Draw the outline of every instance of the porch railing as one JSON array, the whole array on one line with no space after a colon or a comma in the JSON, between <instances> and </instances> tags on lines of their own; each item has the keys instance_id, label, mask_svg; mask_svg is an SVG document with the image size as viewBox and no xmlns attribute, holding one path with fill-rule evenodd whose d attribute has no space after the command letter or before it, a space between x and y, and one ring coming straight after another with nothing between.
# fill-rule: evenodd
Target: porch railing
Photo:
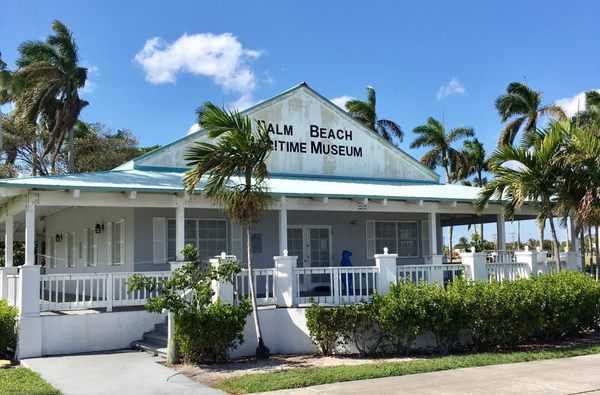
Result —
<instances>
[{"instance_id":1,"label":"porch railing","mask_svg":"<svg viewBox=\"0 0 600 395\"><path fill-rule=\"evenodd\" d=\"M439 265L428 264L424 265L400 265L396 267L397 278L399 282L413 282L417 283L422 281L428 283L436 281L438 282L442 282L444 285L461 276L469 277L468 273L464 265L460 264L443 264Z\"/></svg>"},{"instance_id":2,"label":"porch railing","mask_svg":"<svg viewBox=\"0 0 600 395\"><path fill-rule=\"evenodd\" d=\"M494 279L498 281L513 281L520 278L528 278L527 270L528 266L526 263L510 262L506 262L502 263L487 263L486 268L488 275L490 279Z\"/></svg>"},{"instance_id":3,"label":"porch railing","mask_svg":"<svg viewBox=\"0 0 600 395\"><path fill-rule=\"evenodd\" d=\"M129 306L143 306L149 298L155 296L155 292L143 290L128 292L127 287L127 279L135 273L91 273L87 274L53 274L40 276L40 311L100 308L105 308L110 311L112 307ZM161 280L170 277L170 272L137 272L141 274Z\"/></svg>"},{"instance_id":4,"label":"porch railing","mask_svg":"<svg viewBox=\"0 0 600 395\"><path fill-rule=\"evenodd\" d=\"M6 285L7 289L6 293L7 299L8 304L12 306L17 306L20 297L19 292L19 274L13 274L9 275L6 275Z\"/></svg>"},{"instance_id":5,"label":"porch railing","mask_svg":"<svg viewBox=\"0 0 600 395\"><path fill-rule=\"evenodd\" d=\"M295 303L301 305L310 303L312 299L323 304L356 303L362 300L367 301L377 289L378 285L378 267L323 267L321 268L313 267L311 268L298 268L294 269L294 295ZM310 289L305 285L314 279L318 285L314 286Z\"/></svg>"},{"instance_id":6,"label":"porch railing","mask_svg":"<svg viewBox=\"0 0 600 395\"><path fill-rule=\"evenodd\" d=\"M486 251L487 255L487 263L509 263L516 262L515 255L515 251L511 250L494 250L490 251Z\"/></svg>"},{"instance_id":7,"label":"porch railing","mask_svg":"<svg viewBox=\"0 0 600 395\"><path fill-rule=\"evenodd\" d=\"M271 305L276 303L276 275L274 267L267 269L253 269L253 282L256 294L256 300L258 305ZM250 296L249 285L249 273L248 269L244 269L235 277L234 286L234 290L238 298Z\"/></svg>"}]
</instances>

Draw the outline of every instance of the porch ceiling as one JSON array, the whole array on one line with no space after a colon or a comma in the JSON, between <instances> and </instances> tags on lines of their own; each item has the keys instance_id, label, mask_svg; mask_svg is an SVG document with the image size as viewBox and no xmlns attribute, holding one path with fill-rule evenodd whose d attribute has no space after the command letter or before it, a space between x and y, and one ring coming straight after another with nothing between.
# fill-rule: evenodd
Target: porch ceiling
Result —
<instances>
[{"instance_id":1,"label":"porch ceiling","mask_svg":"<svg viewBox=\"0 0 600 395\"><path fill-rule=\"evenodd\" d=\"M453 214L441 214L440 219L441 226L445 227L451 225L455 226L464 225L468 225L484 223L497 223L497 216L494 214L485 214L480 216L473 214L464 214L460 213L456 214L452 213ZM519 214L515 216L513 221L528 220L534 219L537 217L534 215L529 215Z\"/></svg>"}]
</instances>

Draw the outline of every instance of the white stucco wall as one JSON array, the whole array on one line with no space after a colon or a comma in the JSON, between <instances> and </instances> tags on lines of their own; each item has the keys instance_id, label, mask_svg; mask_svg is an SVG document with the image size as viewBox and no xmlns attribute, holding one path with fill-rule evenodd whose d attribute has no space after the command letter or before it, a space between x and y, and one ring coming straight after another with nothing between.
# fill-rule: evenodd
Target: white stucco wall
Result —
<instances>
[{"instance_id":1,"label":"white stucco wall","mask_svg":"<svg viewBox=\"0 0 600 395\"><path fill-rule=\"evenodd\" d=\"M272 354L308 354L317 352L317 349L310 339L306 325L305 308L284 308L280 309L259 310L259 315L263 337ZM232 351L230 355L232 358L255 355L255 352L257 344L253 316L249 315L247 319L244 334L245 342L237 349Z\"/></svg>"},{"instance_id":2,"label":"white stucco wall","mask_svg":"<svg viewBox=\"0 0 600 395\"><path fill-rule=\"evenodd\" d=\"M112 350L129 348L131 342L142 338L144 332L151 331L156 323L165 322L165 315L152 313L142 310L132 311L121 312L42 316L42 355L53 355Z\"/></svg>"}]
</instances>

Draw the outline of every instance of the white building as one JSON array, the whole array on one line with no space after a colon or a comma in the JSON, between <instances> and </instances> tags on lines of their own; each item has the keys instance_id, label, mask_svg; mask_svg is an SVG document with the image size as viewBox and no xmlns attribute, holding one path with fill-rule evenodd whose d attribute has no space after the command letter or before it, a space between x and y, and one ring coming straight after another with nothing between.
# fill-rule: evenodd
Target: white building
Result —
<instances>
[{"instance_id":1,"label":"white building","mask_svg":"<svg viewBox=\"0 0 600 395\"><path fill-rule=\"evenodd\" d=\"M129 272L152 272L159 276L168 276L169 262L181 259L180 252L187 242L196 245L205 259L225 252L245 261L244 236L238 224L227 220L227 215L204 198L185 199L181 179L186 170L184 152L191 143L207 139L201 130L106 172L0 180L0 218L6 241L6 265L0 278L0 295L21 307L21 356L43 355L124 347L165 318L129 307L143 304L147 295L127 295L124 284ZM491 203L479 217L471 207L479 189L465 186L439 184L439 176L359 123L304 83L243 112L251 118L265 123L275 147L269 159L269 186L275 202L262 221L252 228L255 267L264 269L258 282L266 302L294 308L274 310L273 315L304 316L297 307L311 294L335 301L345 290L334 284L332 268L340 265L343 250L352 251L352 266L375 268L375 254L388 248L399 268L427 267L410 271L413 277L442 264L442 226L497 222L499 251L505 249L504 220L501 205ZM280 288L284 281L275 281L273 257L283 255L298 256L293 280L284 304ZM25 241L24 267L13 268L12 240ZM534 219L533 209L525 206L516 219ZM354 278L375 281L375 275L366 268ZM272 350L289 351L284 341ZM367 294L377 287L361 285ZM269 331L268 318L262 320Z\"/></svg>"}]
</instances>

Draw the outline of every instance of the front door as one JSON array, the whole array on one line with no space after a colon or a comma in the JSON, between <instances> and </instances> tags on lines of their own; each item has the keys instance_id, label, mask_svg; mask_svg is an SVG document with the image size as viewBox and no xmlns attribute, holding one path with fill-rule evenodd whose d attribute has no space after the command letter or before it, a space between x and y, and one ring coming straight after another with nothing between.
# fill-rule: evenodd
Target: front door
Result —
<instances>
[{"instance_id":1,"label":"front door","mask_svg":"<svg viewBox=\"0 0 600 395\"><path fill-rule=\"evenodd\" d=\"M298 256L297 267L327 267L331 266L331 230L330 226L324 225L304 225L300 226L288 226L288 253L292 256ZM302 291L313 291L316 287L323 286L329 286L330 280L329 275L325 274L314 274L309 276L300 276L300 286Z\"/></svg>"}]
</instances>

